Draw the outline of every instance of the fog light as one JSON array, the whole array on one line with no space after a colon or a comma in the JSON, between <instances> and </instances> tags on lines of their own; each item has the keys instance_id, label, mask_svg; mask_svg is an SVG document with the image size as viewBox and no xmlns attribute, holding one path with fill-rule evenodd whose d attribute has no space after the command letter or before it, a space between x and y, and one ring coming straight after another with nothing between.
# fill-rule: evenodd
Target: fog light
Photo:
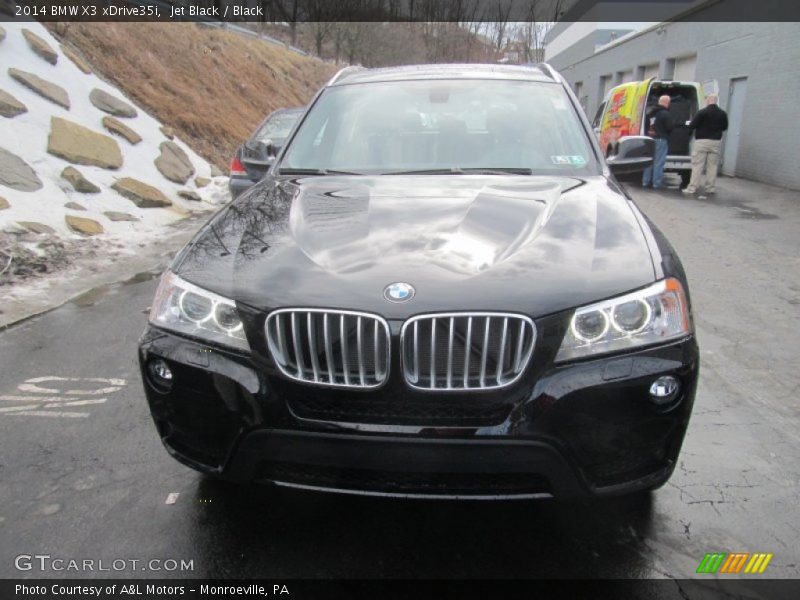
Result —
<instances>
[{"instance_id":1,"label":"fog light","mask_svg":"<svg viewBox=\"0 0 800 600\"><path fill-rule=\"evenodd\" d=\"M159 391L163 393L169 392L172 386L173 374L166 362L162 359L158 358L148 362L148 371L151 384Z\"/></svg>"},{"instance_id":2,"label":"fog light","mask_svg":"<svg viewBox=\"0 0 800 600\"><path fill-rule=\"evenodd\" d=\"M675 376L661 376L652 383L649 390L651 401L660 406L664 406L670 404L677 398L680 391L680 382Z\"/></svg>"}]
</instances>

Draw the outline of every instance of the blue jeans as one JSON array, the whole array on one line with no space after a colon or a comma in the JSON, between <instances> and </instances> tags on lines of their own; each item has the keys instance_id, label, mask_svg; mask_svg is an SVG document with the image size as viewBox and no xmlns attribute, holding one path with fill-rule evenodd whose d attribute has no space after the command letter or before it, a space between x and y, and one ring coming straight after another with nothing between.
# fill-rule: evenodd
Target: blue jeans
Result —
<instances>
[{"instance_id":1,"label":"blue jeans","mask_svg":"<svg viewBox=\"0 0 800 600\"><path fill-rule=\"evenodd\" d=\"M653 166L646 169L643 174L642 186L646 186L651 185L655 188L662 187L663 174L668 152L668 140L665 138L656 138L654 141L654 157Z\"/></svg>"}]
</instances>

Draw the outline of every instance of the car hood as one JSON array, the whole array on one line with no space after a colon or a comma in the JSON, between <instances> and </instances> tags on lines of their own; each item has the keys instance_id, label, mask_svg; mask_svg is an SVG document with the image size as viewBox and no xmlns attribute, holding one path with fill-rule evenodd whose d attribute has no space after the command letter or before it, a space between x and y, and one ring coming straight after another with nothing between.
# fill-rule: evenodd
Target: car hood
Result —
<instances>
[{"instance_id":1,"label":"car hood","mask_svg":"<svg viewBox=\"0 0 800 600\"><path fill-rule=\"evenodd\" d=\"M647 285L655 279L652 258L640 223L630 202L602 176L587 179L485 175L419 175L415 176L326 176L265 180L217 215L178 256L172 269L191 282L261 310L283 307L329 307L377 312L389 318L403 318L419 312L461 310L506 310L541 316ZM416 288L415 298L399 305L383 299L383 288L394 282L408 282Z\"/></svg>"}]
</instances>

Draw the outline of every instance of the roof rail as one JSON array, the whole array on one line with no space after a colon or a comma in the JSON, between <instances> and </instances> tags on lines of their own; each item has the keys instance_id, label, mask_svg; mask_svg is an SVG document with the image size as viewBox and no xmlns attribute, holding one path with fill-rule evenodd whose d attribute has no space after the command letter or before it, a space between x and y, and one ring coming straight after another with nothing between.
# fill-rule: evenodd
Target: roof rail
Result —
<instances>
[{"instance_id":1,"label":"roof rail","mask_svg":"<svg viewBox=\"0 0 800 600\"><path fill-rule=\"evenodd\" d=\"M328 86L332 85L337 82L344 78L351 73L364 70L364 67L360 66L349 66L341 69L331 78L327 84Z\"/></svg>"},{"instance_id":2,"label":"roof rail","mask_svg":"<svg viewBox=\"0 0 800 600\"><path fill-rule=\"evenodd\" d=\"M547 62L541 62L536 65L537 69L538 68L547 76L556 81L560 81L560 78L557 73Z\"/></svg>"}]
</instances>

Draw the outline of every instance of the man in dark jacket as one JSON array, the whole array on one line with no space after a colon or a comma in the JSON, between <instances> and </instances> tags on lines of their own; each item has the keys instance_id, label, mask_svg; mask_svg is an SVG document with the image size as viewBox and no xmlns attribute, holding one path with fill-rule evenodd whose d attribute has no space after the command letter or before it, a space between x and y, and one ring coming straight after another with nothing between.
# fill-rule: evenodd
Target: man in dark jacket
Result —
<instances>
[{"instance_id":1,"label":"man in dark jacket","mask_svg":"<svg viewBox=\"0 0 800 600\"><path fill-rule=\"evenodd\" d=\"M663 188L663 174L667 156L669 136L674 127L671 115L668 110L670 103L670 96L663 95L659 98L658 105L647 114L647 134L655 139L654 159L653 165L644 171L642 184L644 188L651 185L655 189Z\"/></svg>"},{"instance_id":2,"label":"man in dark jacket","mask_svg":"<svg viewBox=\"0 0 800 600\"><path fill-rule=\"evenodd\" d=\"M715 193L715 184L717 175L722 133L728 129L727 113L717 106L718 98L717 94L709 94L706 100L707 106L696 113L689 126L695 133L692 156L692 173L689 185L682 191L686 194L695 194L701 187L709 194Z\"/></svg>"}]
</instances>

